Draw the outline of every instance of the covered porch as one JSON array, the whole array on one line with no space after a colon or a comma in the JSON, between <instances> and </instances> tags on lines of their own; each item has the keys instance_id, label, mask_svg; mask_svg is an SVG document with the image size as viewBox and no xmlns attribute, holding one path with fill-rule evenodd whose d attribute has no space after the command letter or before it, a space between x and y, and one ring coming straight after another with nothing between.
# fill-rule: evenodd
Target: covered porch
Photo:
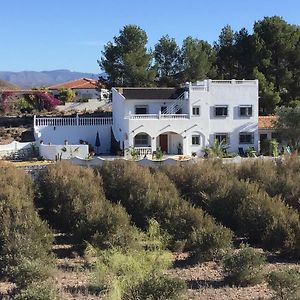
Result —
<instances>
[{"instance_id":1,"label":"covered porch","mask_svg":"<svg viewBox=\"0 0 300 300\"><path fill-rule=\"evenodd\" d=\"M134 136L133 141L133 148L137 150L141 156L147 155L151 154L159 148L160 148L162 152L166 155L180 155L184 154L184 140L183 136L175 132L169 131L153 137L148 134L144 132L139 133Z\"/></svg>"}]
</instances>

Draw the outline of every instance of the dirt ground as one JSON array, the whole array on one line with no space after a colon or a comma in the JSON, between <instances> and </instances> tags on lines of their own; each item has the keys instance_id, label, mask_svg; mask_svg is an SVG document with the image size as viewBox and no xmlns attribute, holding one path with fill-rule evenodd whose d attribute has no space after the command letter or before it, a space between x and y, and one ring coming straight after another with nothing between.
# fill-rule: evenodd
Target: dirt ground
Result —
<instances>
[{"instance_id":1,"label":"dirt ground","mask_svg":"<svg viewBox=\"0 0 300 300\"><path fill-rule=\"evenodd\" d=\"M178 254L174 256L174 262L173 267L167 272L172 276L180 277L186 281L188 288L187 299L192 300L249 300L271 300L272 294L265 282L251 287L229 287L224 284L221 266L214 262L206 262L191 266L186 262L187 254ZM53 249L57 257L57 269L54 275L54 282L62 293L63 299L68 300L88 300L101 299L101 291L98 291L90 285L91 281L91 273L90 268L87 262L80 254L80 249L70 243L62 236L57 236L57 244L54 245ZM285 267L296 268L300 270L300 266L298 263L274 262L266 264L265 270L266 272ZM0 283L0 299L7 299L7 292L14 286L10 283Z\"/></svg>"}]
</instances>

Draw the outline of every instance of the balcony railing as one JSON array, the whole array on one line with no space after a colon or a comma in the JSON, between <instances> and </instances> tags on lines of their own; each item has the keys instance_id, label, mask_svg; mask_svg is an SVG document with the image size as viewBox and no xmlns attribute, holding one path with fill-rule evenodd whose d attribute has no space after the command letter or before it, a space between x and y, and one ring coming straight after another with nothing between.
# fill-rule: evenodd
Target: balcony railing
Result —
<instances>
[{"instance_id":1,"label":"balcony railing","mask_svg":"<svg viewBox=\"0 0 300 300\"><path fill-rule=\"evenodd\" d=\"M144 119L142 120L149 119L188 119L189 117L189 115L187 114L131 114L124 118L129 119Z\"/></svg>"},{"instance_id":2,"label":"balcony railing","mask_svg":"<svg viewBox=\"0 0 300 300\"><path fill-rule=\"evenodd\" d=\"M137 150L140 156L144 156L147 155L152 154L152 148L150 147L134 147L135 150Z\"/></svg>"},{"instance_id":3,"label":"balcony railing","mask_svg":"<svg viewBox=\"0 0 300 300\"><path fill-rule=\"evenodd\" d=\"M34 117L34 126L44 127L49 126L97 126L112 125L113 121L111 117L80 117L76 116L78 117L72 117L68 118L66 117L44 118L40 118Z\"/></svg>"}]
</instances>

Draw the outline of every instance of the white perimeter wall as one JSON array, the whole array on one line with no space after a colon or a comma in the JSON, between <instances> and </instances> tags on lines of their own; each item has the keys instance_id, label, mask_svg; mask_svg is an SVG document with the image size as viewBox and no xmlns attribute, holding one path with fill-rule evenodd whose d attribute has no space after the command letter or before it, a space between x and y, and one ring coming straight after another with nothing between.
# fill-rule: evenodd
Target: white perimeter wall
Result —
<instances>
[{"instance_id":1,"label":"white perimeter wall","mask_svg":"<svg viewBox=\"0 0 300 300\"><path fill-rule=\"evenodd\" d=\"M76 157L81 158L83 159L87 157L89 153L88 149L88 145L47 145L41 144L39 147L40 156L41 156L45 159L49 160L62 159L70 159Z\"/></svg>"},{"instance_id":2,"label":"white perimeter wall","mask_svg":"<svg viewBox=\"0 0 300 300\"><path fill-rule=\"evenodd\" d=\"M75 126L35 126L35 138L38 145L42 140L44 144L64 145L65 140L67 140L69 144L78 145L80 140L88 141L94 148L96 139L97 131L99 132L100 142L101 146L97 152L102 153L110 153L111 141L111 125L105 125L93 126L95 125L89 126L90 125L79 126L73 125Z\"/></svg>"},{"instance_id":3,"label":"white perimeter wall","mask_svg":"<svg viewBox=\"0 0 300 300\"><path fill-rule=\"evenodd\" d=\"M15 153L19 151L32 151L34 144L35 143L29 142L25 142L21 143L21 142L14 141L9 144L1 145L0 146L0 158L4 157L13 153Z\"/></svg>"}]
</instances>

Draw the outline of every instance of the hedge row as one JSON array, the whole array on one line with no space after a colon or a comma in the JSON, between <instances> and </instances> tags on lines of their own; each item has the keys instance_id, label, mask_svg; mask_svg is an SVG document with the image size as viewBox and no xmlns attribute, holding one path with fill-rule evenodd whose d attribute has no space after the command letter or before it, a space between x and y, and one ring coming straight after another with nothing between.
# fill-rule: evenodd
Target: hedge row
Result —
<instances>
[{"instance_id":1,"label":"hedge row","mask_svg":"<svg viewBox=\"0 0 300 300\"><path fill-rule=\"evenodd\" d=\"M250 243L255 244L259 243L267 249L293 253L300 255L300 223L298 213L293 209L287 206L278 196L272 197L256 182L250 182L249 178L237 176L239 174L234 165L229 165L225 166L218 162L206 162L193 165L193 167L187 166L170 166L162 169L176 185L182 196L190 201L195 205L202 208L224 225L232 229L237 235L248 238ZM262 168L260 172L265 172Z\"/></svg>"}]
</instances>

